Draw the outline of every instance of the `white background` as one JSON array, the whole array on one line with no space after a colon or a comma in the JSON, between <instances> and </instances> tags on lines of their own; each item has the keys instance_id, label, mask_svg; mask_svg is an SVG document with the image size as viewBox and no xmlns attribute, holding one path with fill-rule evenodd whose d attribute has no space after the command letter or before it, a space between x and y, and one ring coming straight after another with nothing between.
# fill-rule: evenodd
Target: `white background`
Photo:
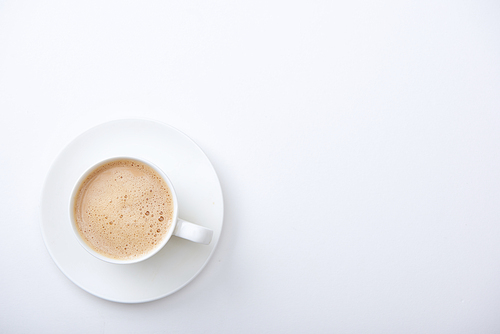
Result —
<instances>
[{"instance_id":1,"label":"white background","mask_svg":"<svg viewBox=\"0 0 500 334\"><path fill-rule=\"evenodd\" d=\"M413 1L409 2L329 1L10 1L0 0L0 209L2 213L0 240L0 333L500 333L500 4L495 1ZM93 126L110 120L140 116L168 123L190 136L207 154L219 176L225 200L225 223L218 248L202 273L184 289L159 301L131 305L106 302L78 288L62 274L50 257L42 240L38 210L43 181L56 156L73 138Z\"/></svg>"}]
</instances>

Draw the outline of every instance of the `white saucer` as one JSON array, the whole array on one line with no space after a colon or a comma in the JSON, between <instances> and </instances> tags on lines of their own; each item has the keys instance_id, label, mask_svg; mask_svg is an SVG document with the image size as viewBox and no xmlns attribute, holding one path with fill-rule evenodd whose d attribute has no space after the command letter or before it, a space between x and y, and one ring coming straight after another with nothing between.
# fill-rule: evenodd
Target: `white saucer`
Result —
<instances>
[{"instance_id":1,"label":"white saucer","mask_svg":"<svg viewBox=\"0 0 500 334\"><path fill-rule=\"evenodd\" d=\"M136 303L150 301L170 295L188 284L204 267L210 258L218 242L223 223L223 199L219 180L209 160L200 148L189 137L169 126L148 120L117 120L97 126L75 138L60 154L53 164L47 176L42 193L40 210L42 232L47 249L60 270L74 283L91 294L107 300L126 303ZM70 193L77 179L85 170L94 164L111 156L135 156L152 162L166 172L175 187L179 203L179 217L214 230L213 239L209 246L193 243L179 238L173 237L161 251L149 259L136 264L120 265L107 263L94 257L80 246L70 227L68 210Z\"/></svg>"}]
</instances>

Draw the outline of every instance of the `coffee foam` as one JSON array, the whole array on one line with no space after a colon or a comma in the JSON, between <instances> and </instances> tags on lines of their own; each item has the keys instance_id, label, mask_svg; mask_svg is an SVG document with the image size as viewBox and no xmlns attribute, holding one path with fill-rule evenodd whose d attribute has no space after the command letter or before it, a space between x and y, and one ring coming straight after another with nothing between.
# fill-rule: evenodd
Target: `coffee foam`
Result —
<instances>
[{"instance_id":1,"label":"coffee foam","mask_svg":"<svg viewBox=\"0 0 500 334\"><path fill-rule=\"evenodd\" d=\"M155 249L164 239L172 226L173 208L173 201L171 192L167 184L158 173L148 166L138 161L130 160L117 160L101 166L91 173L83 182L78 191L75 201L75 218L79 232L82 237L92 249L103 255L114 259L127 260L141 257Z\"/></svg>"}]
</instances>

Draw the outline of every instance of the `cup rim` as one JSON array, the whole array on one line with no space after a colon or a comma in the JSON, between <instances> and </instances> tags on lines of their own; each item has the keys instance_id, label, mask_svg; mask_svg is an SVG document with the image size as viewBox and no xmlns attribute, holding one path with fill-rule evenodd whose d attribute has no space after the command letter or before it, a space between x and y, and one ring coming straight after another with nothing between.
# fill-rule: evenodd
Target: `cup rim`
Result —
<instances>
[{"instance_id":1,"label":"cup rim","mask_svg":"<svg viewBox=\"0 0 500 334\"><path fill-rule=\"evenodd\" d=\"M176 227L178 212L178 203L176 193L172 183L164 171L153 163L142 158L129 156L116 156L102 160L92 165L83 172L76 182L72 189L69 205L69 216L71 227L77 240L84 249L96 258L109 263L118 264L131 264L141 262L153 256L160 251L171 238ZM84 180L96 169L106 164L118 160L134 160L146 164L160 175L167 184L171 192L173 204L172 224L167 234L159 245L150 252L141 257L127 260L114 259L101 254L94 250L84 239L81 235L77 227L74 211L76 196Z\"/></svg>"}]
</instances>

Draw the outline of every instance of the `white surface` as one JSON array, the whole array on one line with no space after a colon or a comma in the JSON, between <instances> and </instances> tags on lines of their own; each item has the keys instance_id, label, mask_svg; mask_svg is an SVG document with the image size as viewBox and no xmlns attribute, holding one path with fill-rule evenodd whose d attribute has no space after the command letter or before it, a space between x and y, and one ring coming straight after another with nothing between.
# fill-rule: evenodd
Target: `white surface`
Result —
<instances>
[{"instance_id":1,"label":"white surface","mask_svg":"<svg viewBox=\"0 0 500 334\"><path fill-rule=\"evenodd\" d=\"M126 303L136 303L154 300L170 295L186 285L202 270L213 253L219 239L223 222L223 200L219 181L212 166L206 156L192 140L173 128L156 122L137 120L119 120L98 125L80 135L67 146L56 159L49 172L42 191L40 208L42 233L47 247L53 259L64 274L77 285L92 294L107 300ZM174 220L179 215L215 231L215 235L211 244L207 246L173 238L157 254L146 260L136 264L119 265L103 261L82 246L85 242L76 238L74 227L70 222L70 203L74 189L90 168L112 157L132 157L150 162L167 174L173 185L178 202L174 211Z\"/></svg>"},{"instance_id":2,"label":"white surface","mask_svg":"<svg viewBox=\"0 0 500 334\"><path fill-rule=\"evenodd\" d=\"M2 214L0 296L0 332L75 333L198 333L500 333L500 154L500 9L497 1L328 2L324 1L174 1L129 2L111 1L55 2L0 1L0 199ZM37 210L43 182L52 162L67 144L86 129L109 120L142 116L170 124L188 135L206 152L220 179L225 201L224 228L214 255L200 275L180 291L158 301L136 305L117 304L96 298L74 285L55 266L43 244Z\"/></svg>"}]
</instances>

